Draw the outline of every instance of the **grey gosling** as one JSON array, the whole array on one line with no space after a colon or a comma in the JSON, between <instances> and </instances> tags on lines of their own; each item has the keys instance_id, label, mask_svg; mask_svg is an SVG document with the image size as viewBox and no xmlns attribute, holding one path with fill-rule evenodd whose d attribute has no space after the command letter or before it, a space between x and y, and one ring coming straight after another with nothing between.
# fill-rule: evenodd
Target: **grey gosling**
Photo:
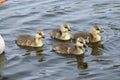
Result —
<instances>
[{"instance_id":1,"label":"grey gosling","mask_svg":"<svg viewBox=\"0 0 120 80\"><path fill-rule=\"evenodd\" d=\"M85 40L81 37L80 37L76 40L76 44L66 43L59 43L53 44L52 50L56 52L56 53L63 54L68 54L79 55L84 53L85 51L86 50L82 47L85 45Z\"/></svg>"},{"instance_id":2,"label":"grey gosling","mask_svg":"<svg viewBox=\"0 0 120 80\"><path fill-rule=\"evenodd\" d=\"M16 43L20 46L34 47L42 47L43 45L43 41L42 43L41 38L44 38L44 32L42 30L38 30L37 29L36 34L35 36L29 35L18 35L17 38Z\"/></svg>"},{"instance_id":3,"label":"grey gosling","mask_svg":"<svg viewBox=\"0 0 120 80\"><path fill-rule=\"evenodd\" d=\"M73 34L72 39L74 39L74 40L78 38L79 37L83 37L85 39L86 43L92 43L97 42L101 40L101 36L98 34L101 32L101 28L97 26L93 26L91 31L93 31L91 33L87 32L78 32Z\"/></svg>"},{"instance_id":4,"label":"grey gosling","mask_svg":"<svg viewBox=\"0 0 120 80\"><path fill-rule=\"evenodd\" d=\"M71 38L70 34L67 32L70 31L70 26L68 24L64 23L63 22L60 26L60 29L53 29L50 33L51 38L57 39L60 40L65 40L63 41L67 40L70 40Z\"/></svg>"}]
</instances>

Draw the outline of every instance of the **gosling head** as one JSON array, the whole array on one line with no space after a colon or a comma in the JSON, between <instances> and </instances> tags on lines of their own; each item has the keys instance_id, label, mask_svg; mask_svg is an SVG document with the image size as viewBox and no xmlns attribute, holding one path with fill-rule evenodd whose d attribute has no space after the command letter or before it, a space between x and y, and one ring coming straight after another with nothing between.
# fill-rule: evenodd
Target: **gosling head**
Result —
<instances>
[{"instance_id":1,"label":"gosling head","mask_svg":"<svg viewBox=\"0 0 120 80\"><path fill-rule=\"evenodd\" d=\"M84 38L80 37L78 39L77 37L76 44L77 46L81 47L85 46L86 43L85 42Z\"/></svg>"},{"instance_id":2,"label":"gosling head","mask_svg":"<svg viewBox=\"0 0 120 80\"><path fill-rule=\"evenodd\" d=\"M68 24L64 23L62 23L60 27L60 29L62 32L66 32L70 31L70 26Z\"/></svg>"},{"instance_id":3,"label":"gosling head","mask_svg":"<svg viewBox=\"0 0 120 80\"><path fill-rule=\"evenodd\" d=\"M36 33L36 38L44 38L44 34L43 30L37 30Z\"/></svg>"},{"instance_id":4,"label":"gosling head","mask_svg":"<svg viewBox=\"0 0 120 80\"><path fill-rule=\"evenodd\" d=\"M97 26L93 26L92 28L92 32L98 34L101 32L101 28Z\"/></svg>"}]
</instances>

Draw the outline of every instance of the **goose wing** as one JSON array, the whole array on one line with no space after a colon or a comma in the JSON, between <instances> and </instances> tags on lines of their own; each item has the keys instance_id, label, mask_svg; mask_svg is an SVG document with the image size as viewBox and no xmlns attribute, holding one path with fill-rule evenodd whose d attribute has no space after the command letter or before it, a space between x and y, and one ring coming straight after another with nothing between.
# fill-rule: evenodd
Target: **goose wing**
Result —
<instances>
[{"instance_id":1,"label":"goose wing","mask_svg":"<svg viewBox=\"0 0 120 80\"><path fill-rule=\"evenodd\" d=\"M62 34L60 30L59 29L55 29L50 32L50 36L53 38L60 38L60 37Z\"/></svg>"},{"instance_id":2,"label":"goose wing","mask_svg":"<svg viewBox=\"0 0 120 80\"><path fill-rule=\"evenodd\" d=\"M30 35L19 35L18 37L17 35L17 40L16 41L18 45L25 46L32 44L32 41L33 43L35 39L34 36Z\"/></svg>"}]
</instances>

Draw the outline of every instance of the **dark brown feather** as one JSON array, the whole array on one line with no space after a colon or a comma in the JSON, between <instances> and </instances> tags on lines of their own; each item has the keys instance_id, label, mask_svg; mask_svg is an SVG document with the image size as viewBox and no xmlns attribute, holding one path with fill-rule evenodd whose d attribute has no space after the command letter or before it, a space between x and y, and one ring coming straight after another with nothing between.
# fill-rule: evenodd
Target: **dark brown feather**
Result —
<instances>
[{"instance_id":1,"label":"dark brown feather","mask_svg":"<svg viewBox=\"0 0 120 80\"><path fill-rule=\"evenodd\" d=\"M53 38L58 38L59 39L61 37L62 33L59 29L55 29L50 32L50 36Z\"/></svg>"},{"instance_id":2,"label":"dark brown feather","mask_svg":"<svg viewBox=\"0 0 120 80\"><path fill-rule=\"evenodd\" d=\"M84 38L86 41L88 38L89 42L91 41L93 37L91 33L87 32L78 32L73 34L73 39L75 40L80 37Z\"/></svg>"},{"instance_id":3,"label":"dark brown feather","mask_svg":"<svg viewBox=\"0 0 120 80\"><path fill-rule=\"evenodd\" d=\"M18 37L17 35L17 40L16 41L18 45L27 46L28 44L32 44L32 41L33 43L35 39L34 36L28 35L19 35Z\"/></svg>"},{"instance_id":4,"label":"dark brown feather","mask_svg":"<svg viewBox=\"0 0 120 80\"><path fill-rule=\"evenodd\" d=\"M76 50L76 46L72 44L68 43L58 43L53 45L53 50L54 50L58 53L65 54L74 54L75 50ZM69 52L71 53L68 53L67 49L68 50L68 48L70 48Z\"/></svg>"}]
</instances>

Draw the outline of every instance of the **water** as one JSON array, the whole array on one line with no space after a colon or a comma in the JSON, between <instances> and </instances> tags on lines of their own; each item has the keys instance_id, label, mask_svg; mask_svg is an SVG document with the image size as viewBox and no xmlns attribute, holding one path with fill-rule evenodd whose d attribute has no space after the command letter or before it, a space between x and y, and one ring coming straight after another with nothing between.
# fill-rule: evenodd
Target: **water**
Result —
<instances>
[{"instance_id":1,"label":"water","mask_svg":"<svg viewBox=\"0 0 120 80\"><path fill-rule=\"evenodd\" d=\"M4 37L6 44L5 54L1 55L0 56L0 79L3 80L120 80L120 44L120 0L65 0L44 0L46 1L40 0L8 0L8 1L1 5L0 6L0 34ZM83 55L79 56L67 56L59 55L51 51L51 45L57 41L51 39L49 35L49 33L51 29L59 27L59 26L62 22L66 22L70 25L72 30L71 33L78 31L89 31L92 25L100 25L104 32L103 31L100 35L102 36L102 40L100 43L96 43L91 46L92 47L87 48L87 52ZM15 44L16 36L19 34L30 34L34 35L36 30L37 30L42 28L45 32L45 39L42 39L45 44L44 48L43 46L43 51L29 51L25 49L20 48ZM24 54L30 53L30 55L26 55Z\"/></svg>"}]
</instances>

